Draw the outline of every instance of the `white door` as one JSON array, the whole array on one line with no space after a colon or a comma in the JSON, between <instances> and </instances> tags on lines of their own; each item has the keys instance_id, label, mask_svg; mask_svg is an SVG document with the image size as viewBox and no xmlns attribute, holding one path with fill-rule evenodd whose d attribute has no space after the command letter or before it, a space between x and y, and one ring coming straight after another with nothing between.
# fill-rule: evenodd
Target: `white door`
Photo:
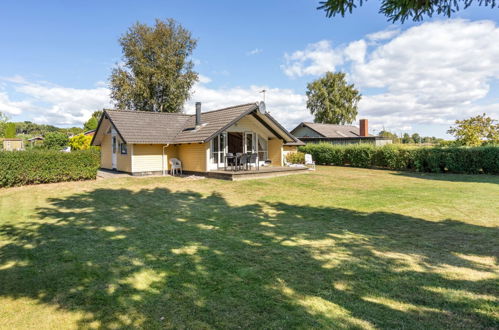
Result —
<instances>
[{"instance_id":1,"label":"white door","mask_svg":"<svg viewBox=\"0 0 499 330\"><path fill-rule=\"evenodd\" d=\"M211 140L210 147L210 170L214 170L226 167L225 166L225 157L227 150L227 133L222 133Z\"/></svg>"},{"instance_id":2,"label":"white door","mask_svg":"<svg viewBox=\"0 0 499 330\"><path fill-rule=\"evenodd\" d=\"M255 134L252 132L245 132L244 135L244 152L247 153L255 153L256 151Z\"/></svg>"},{"instance_id":3,"label":"white door","mask_svg":"<svg viewBox=\"0 0 499 330\"><path fill-rule=\"evenodd\" d=\"M113 128L112 131L112 168L115 169L117 168L117 139L116 132Z\"/></svg>"}]
</instances>

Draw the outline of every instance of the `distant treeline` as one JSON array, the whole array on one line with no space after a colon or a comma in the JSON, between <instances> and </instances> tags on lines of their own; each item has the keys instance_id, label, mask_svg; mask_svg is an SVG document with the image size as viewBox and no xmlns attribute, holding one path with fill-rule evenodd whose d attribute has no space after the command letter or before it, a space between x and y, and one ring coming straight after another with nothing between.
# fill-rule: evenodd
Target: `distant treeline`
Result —
<instances>
[{"instance_id":1,"label":"distant treeline","mask_svg":"<svg viewBox=\"0 0 499 330\"><path fill-rule=\"evenodd\" d=\"M21 134L35 136L43 136L49 133L57 132L64 133L68 135L74 135L82 133L83 129L78 127L64 128L60 128L52 125L38 124L28 121L22 122L14 122L16 129L16 134Z\"/></svg>"}]
</instances>

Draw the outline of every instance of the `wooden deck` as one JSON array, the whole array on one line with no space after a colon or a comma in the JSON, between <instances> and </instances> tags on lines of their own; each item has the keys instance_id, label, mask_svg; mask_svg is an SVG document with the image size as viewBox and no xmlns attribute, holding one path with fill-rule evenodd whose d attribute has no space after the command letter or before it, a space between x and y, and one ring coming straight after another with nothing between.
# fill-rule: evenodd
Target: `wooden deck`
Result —
<instances>
[{"instance_id":1,"label":"wooden deck","mask_svg":"<svg viewBox=\"0 0 499 330\"><path fill-rule=\"evenodd\" d=\"M259 170L254 169L250 170L243 171L219 170L210 171L205 174L206 177L227 180L235 181L240 180L262 178L272 177L295 174L301 174L306 173L310 170L308 168L300 167L260 167Z\"/></svg>"}]
</instances>

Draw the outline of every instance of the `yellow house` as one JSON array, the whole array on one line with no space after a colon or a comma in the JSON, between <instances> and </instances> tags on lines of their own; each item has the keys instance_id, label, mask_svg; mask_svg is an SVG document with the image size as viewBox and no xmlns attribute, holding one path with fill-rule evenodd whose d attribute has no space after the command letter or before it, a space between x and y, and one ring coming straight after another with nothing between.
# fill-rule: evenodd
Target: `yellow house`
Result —
<instances>
[{"instance_id":1,"label":"yellow house","mask_svg":"<svg viewBox=\"0 0 499 330\"><path fill-rule=\"evenodd\" d=\"M165 174L170 170L169 162L173 157L181 161L183 171L189 173L204 174L211 171L219 171L227 168L227 154L249 153L257 155L257 163L261 166L282 167L284 163L284 153L290 150L296 150L297 145L303 144L278 123L265 109L264 102L245 104L201 113L201 105L198 101L196 105L196 114L192 115L185 114L136 111L105 110L94 135L92 145L101 146L101 168L130 173L134 175Z\"/></svg>"},{"instance_id":2,"label":"yellow house","mask_svg":"<svg viewBox=\"0 0 499 330\"><path fill-rule=\"evenodd\" d=\"M15 151L24 150L24 143L22 139L18 138L6 138L4 139L3 140L3 150L6 151Z\"/></svg>"}]
</instances>

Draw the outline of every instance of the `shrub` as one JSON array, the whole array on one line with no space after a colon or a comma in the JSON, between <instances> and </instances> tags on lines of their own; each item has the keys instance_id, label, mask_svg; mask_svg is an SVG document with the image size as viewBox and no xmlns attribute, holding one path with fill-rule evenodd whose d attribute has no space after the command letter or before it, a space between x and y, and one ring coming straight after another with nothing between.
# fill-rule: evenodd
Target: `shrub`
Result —
<instances>
[{"instance_id":1,"label":"shrub","mask_svg":"<svg viewBox=\"0 0 499 330\"><path fill-rule=\"evenodd\" d=\"M304 164L305 162L305 154L301 152L291 152L286 155L286 161L291 164Z\"/></svg>"},{"instance_id":2,"label":"shrub","mask_svg":"<svg viewBox=\"0 0 499 330\"><path fill-rule=\"evenodd\" d=\"M311 153L317 164L328 165L348 165L356 167L379 167L396 170L413 170L422 172L445 173L463 173L476 174L480 173L499 174L499 146L469 147L426 147L422 148L393 145L378 147L371 145L352 145L342 146L327 144L310 144L299 148L300 152Z\"/></svg>"},{"instance_id":3,"label":"shrub","mask_svg":"<svg viewBox=\"0 0 499 330\"><path fill-rule=\"evenodd\" d=\"M71 150L86 150L90 148L90 144L92 140L92 136L87 136L83 134L79 134L74 136L69 139L69 145L71 148Z\"/></svg>"},{"instance_id":4,"label":"shrub","mask_svg":"<svg viewBox=\"0 0 499 330\"><path fill-rule=\"evenodd\" d=\"M0 152L0 187L7 187L34 184L95 179L99 165L99 151L93 150L79 151L68 153L52 150L31 150L27 151Z\"/></svg>"},{"instance_id":5,"label":"shrub","mask_svg":"<svg viewBox=\"0 0 499 330\"><path fill-rule=\"evenodd\" d=\"M65 133L57 132L50 132L45 135L43 145L46 149L60 150L69 145L69 140L66 134Z\"/></svg>"}]
</instances>

